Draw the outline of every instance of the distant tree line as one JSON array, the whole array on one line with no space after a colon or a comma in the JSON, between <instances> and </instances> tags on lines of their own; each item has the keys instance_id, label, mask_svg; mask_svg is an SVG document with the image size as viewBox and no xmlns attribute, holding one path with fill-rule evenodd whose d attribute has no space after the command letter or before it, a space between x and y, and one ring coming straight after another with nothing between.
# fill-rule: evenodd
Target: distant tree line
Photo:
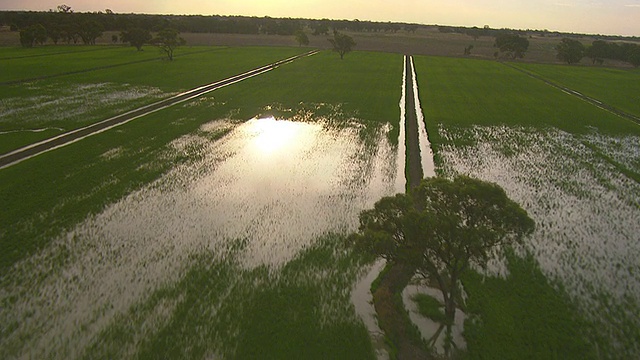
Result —
<instances>
[{"instance_id":1,"label":"distant tree line","mask_svg":"<svg viewBox=\"0 0 640 360\"><path fill-rule=\"evenodd\" d=\"M49 40L55 44L59 42L93 44L104 31L128 31L132 29L144 29L151 32L157 32L163 29L172 28L181 32L198 33L259 34L280 35L294 35L300 30L306 27L311 29L313 35L329 35L331 31L342 30L361 32L396 32L400 30L415 32L419 25L387 22L332 20L325 19L317 20L282 18L234 16L168 15L125 14L117 14L110 10L87 13L76 13L70 6L61 5L46 12L20 11L0 11L0 25L9 26L12 31L19 31L23 33L24 41L23 45L28 46L43 43Z\"/></svg>"},{"instance_id":2,"label":"distant tree line","mask_svg":"<svg viewBox=\"0 0 640 360\"><path fill-rule=\"evenodd\" d=\"M477 38L482 36L495 37L501 34L507 33L520 35L523 36L529 36L533 35L543 37L581 38L586 34L566 33L555 31L543 30L525 29L512 29L504 28L498 29L491 28L486 24L482 29L476 26L472 27L450 26L438 25L438 31L442 33L452 33L465 34ZM636 36L635 37L615 35L589 35L602 40L611 40L640 41L640 37Z\"/></svg>"},{"instance_id":3,"label":"distant tree line","mask_svg":"<svg viewBox=\"0 0 640 360\"><path fill-rule=\"evenodd\" d=\"M640 45L631 43L622 43L608 42L601 40L593 41L592 45L585 47L582 43L575 39L563 38L560 44L556 45L557 58L569 64L574 64L578 63L585 57L590 58L593 64L602 65L605 60L615 60L629 63L635 67L640 67Z\"/></svg>"},{"instance_id":4,"label":"distant tree line","mask_svg":"<svg viewBox=\"0 0 640 360\"><path fill-rule=\"evenodd\" d=\"M620 43L608 42L600 40L596 40L590 46L585 49L584 55L592 60L592 64L602 64L607 59L627 62L636 67L640 67L640 45L629 43Z\"/></svg>"}]
</instances>

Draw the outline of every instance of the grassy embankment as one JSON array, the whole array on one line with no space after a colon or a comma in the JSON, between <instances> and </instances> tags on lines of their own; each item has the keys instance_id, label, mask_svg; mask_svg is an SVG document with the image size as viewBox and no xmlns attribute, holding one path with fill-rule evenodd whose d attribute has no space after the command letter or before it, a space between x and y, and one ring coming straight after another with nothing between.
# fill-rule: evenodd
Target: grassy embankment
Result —
<instances>
[{"instance_id":1,"label":"grassy embankment","mask_svg":"<svg viewBox=\"0 0 640 360\"><path fill-rule=\"evenodd\" d=\"M416 63L421 99L439 173L449 173L454 167L439 156L445 150L464 154L466 150L483 146L464 134L473 133L473 128L494 127L499 129L490 139L489 147L496 148L506 158L529 151L532 144L511 134L508 129L528 129L541 134L559 129L576 137L593 135L616 136L640 136L638 126L566 94L524 74L495 62L459 59L416 57ZM463 282L468 293L468 310L479 317L480 321L467 323L465 327L469 358L534 359L565 358L596 358L608 350L613 351L604 357L616 356L604 333L587 336L590 330L584 316L555 279L547 279L533 258L522 259L509 255L508 260L509 275L505 279L492 277L485 278L475 273L468 273ZM576 75L584 73L585 77L566 84L603 101L615 100L615 104L628 111L637 111L637 104L625 88L634 89L638 87L630 78L624 77L624 85L619 85L623 78L619 70L583 69L574 70L561 67L517 64L521 66L556 75L565 70ZM600 79L603 88L589 93L588 89L593 79ZM517 179L521 174L497 172L499 179ZM533 194L533 199L544 197L544 189L538 194ZM564 166L559 163L546 165L552 168ZM472 171L481 173L485 170L471 167ZM611 97L603 96L610 91Z\"/></svg>"},{"instance_id":2,"label":"grassy embankment","mask_svg":"<svg viewBox=\"0 0 640 360\"><path fill-rule=\"evenodd\" d=\"M216 119L243 121L258 114L276 112L282 116L301 117L319 106L320 114L311 114L311 120L325 114L361 119L366 123L398 123L402 58L396 55L354 52L341 61L334 53L324 53L283 66L276 70L217 91L189 103L164 110L0 171L0 198L3 204L0 214L0 272L8 275L12 265L38 251L58 235L90 215L159 177L176 164L192 160L187 155L172 153L167 147L171 141L185 134L198 132L201 125ZM194 356L213 352L250 358L256 354L277 358L293 354L305 354L309 359L342 356L364 358L373 356L368 335L351 310L348 294L359 268L353 255L335 250L342 237L328 237L275 275L263 268L251 271L239 269L230 258L228 263L211 262L205 253L181 282L159 289L128 314L123 314L106 328L86 353L89 358L97 354L137 354L142 358L153 357L153 352L160 348L177 355L188 347ZM172 91L215 80L205 75L233 69L234 74L251 59L266 60L265 51L275 59L287 57L300 49L233 49L180 57L174 63L164 62L137 64L74 76L54 79L56 84L84 82L119 81L160 87ZM320 294L335 299L345 318L327 322L319 308L324 307ZM236 313L231 308L227 317L216 316L208 301L218 296L222 288L228 296L215 306L232 307L238 304ZM167 303L175 305L156 328L146 329L145 322ZM230 57L219 55L229 50L238 57L235 67L228 65ZM317 276L297 277L305 271L330 274L319 281ZM291 317L279 317L274 309L288 310ZM49 259L54 267L70 259ZM308 344L310 338L323 340ZM117 156L104 156L116 150Z\"/></svg>"}]
</instances>

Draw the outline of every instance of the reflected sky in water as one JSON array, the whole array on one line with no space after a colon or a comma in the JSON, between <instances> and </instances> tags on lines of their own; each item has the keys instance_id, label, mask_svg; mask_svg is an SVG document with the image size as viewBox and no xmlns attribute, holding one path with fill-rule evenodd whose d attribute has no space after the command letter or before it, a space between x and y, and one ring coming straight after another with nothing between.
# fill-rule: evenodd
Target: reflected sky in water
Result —
<instances>
[{"instance_id":1,"label":"reflected sky in water","mask_svg":"<svg viewBox=\"0 0 640 360\"><path fill-rule=\"evenodd\" d=\"M0 344L15 347L17 357L26 353L45 358L53 354L67 358L81 354L85 346L116 317L160 287L178 281L199 254L210 251L222 258L232 255L248 268L263 265L278 267L312 244L318 236L331 232L347 232L357 229L359 211L372 206L381 196L398 193L396 178L396 150L388 142L388 127L371 132L374 141L362 141L357 130L351 128L331 129L321 122L307 123L266 118L250 120L239 125L220 120L203 126L199 132L175 140L171 145L173 154L189 156L192 160L177 166L161 179L107 207L102 213L92 216L38 254L17 265L9 280L13 285L2 288L0 300L18 296L19 300L0 312L0 322L18 325ZM233 130L220 140L213 143L206 135L227 127ZM66 264L43 260L59 258L63 254L68 255Z\"/></svg>"}]
</instances>

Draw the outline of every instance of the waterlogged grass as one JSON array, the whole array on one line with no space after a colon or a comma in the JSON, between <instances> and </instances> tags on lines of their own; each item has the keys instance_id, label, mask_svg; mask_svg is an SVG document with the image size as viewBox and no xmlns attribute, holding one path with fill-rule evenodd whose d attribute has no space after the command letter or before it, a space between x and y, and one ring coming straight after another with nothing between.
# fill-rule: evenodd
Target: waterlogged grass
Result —
<instances>
[{"instance_id":1,"label":"waterlogged grass","mask_svg":"<svg viewBox=\"0 0 640 360\"><path fill-rule=\"evenodd\" d=\"M122 357L156 358L161 350L170 357L215 357L238 358L303 356L310 358L372 358L369 335L350 305L350 290L361 265L341 244L341 236L303 239L309 249L278 266L247 266L247 256L256 246L243 241L224 250L212 245L212 236L183 237L177 229L178 237L160 244L155 236L108 236L129 231L125 223L140 217L127 215L118 222L118 204L124 197L132 209L144 207L146 194L184 191L194 179L217 166L202 166L208 156L220 163L234 155L222 146L239 124L258 114L276 113L329 126L335 134L360 134L366 138L350 137L358 147L343 164L359 164L358 168L327 162L320 165L339 168L340 178L321 185L348 189L319 199L317 203L354 203L354 196L375 201L382 186L393 179L396 171L382 172L383 182L373 184L375 199L362 189L368 175L378 166L371 152L381 148L366 136L386 134L385 122L398 123L402 57L388 54L354 53L343 61L328 52L296 62L188 102L139 119L0 171L0 276L3 293L2 305L16 310L2 313L4 327L0 357L14 357L24 353L61 354L71 358ZM179 178L167 188L147 185L182 168L191 169L192 176ZM92 226L100 218L119 225L101 230ZM357 208L350 206L344 220L357 222ZM162 223L189 226L177 211L173 222ZM229 213L201 213L220 221ZM374 89L372 97L355 90L364 86ZM197 204L217 204L201 196L194 198ZM46 320L50 314L68 314L55 321ZM234 189L215 187L215 191L236 193ZM327 139L317 146L336 143L336 139ZM385 72L379 77L371 76L370 70ZM176 205L164 204L161 208L171 211ZM32 320L27 323L20 321L23 313ZM276 208L286 212L287 206L279 204ZM340 85L330 89L322 88L329 84ZM259 211L274 209L269 204ZM341 148L330 151L342 154Z\"/></svg>"},{"instance_id":2,"label":"waterlogged grass","mask_svg":"<svg viewBox=\"0 0 640 360\"><path fill-rule=\"evenodd\" d=\"M514 63L514 65L571 89L632 114L640 117L640 72L636 71L606 68L548 65L540 64Z\"/></svg>"},{"instance_id":3,"label":"waterlogged grass","mask_svg":"<svg viewBox=\"0 0 640 360\"><path fill-rule=\"evenodd\" d=\"M615 116L500 63L476 60L417 57L415 61L425 117L440 175L464 174L500 184L510 197L522 205L536 222L538 228L517 254L531 254L532 258L511 258L509 262L493 261L486 280L471 274L464 284L469 287L470 306L478 316L475 322L466 327L469 358L636 358L640 352L637 342L640 323L637 314L640 302L640 275L636 260L640 254L636 239L640 220L638 156L640 152L640 128L634 123ZM619 104L633 102L635 91L624 95L613 87L622 74L615 70L608 79L602 78L602 92L610 91L622 97ZM592 75L586 69L572 70L566 67L540 66L550 72L567 70L567 76L584 73L585 81L605 77L609 70L595 69Z\"/></svg>"},{"instance_id":4,"label":"waterlogged grass","mask_svg":"<svg viewBox=\"0 0 640 360\"><path fill-rule=\"evenodd\" d=\"M14 262L47 242L52 235L76 223L89 214L98 212L103 206L120 198L127 193L156 178L175 164L176 159L162 157L169 143L181 135L194 132L203 124L212 120L233 118L242 121L262 113L269 113L268 108L275 104L296 108L304 104L327 104L346 108L348 119L379 124L389 121L397 124L399 116L398 101L402 76L396 76L396 81L385 83L386 74L380 78L370 76L369 70L397 71L401 75L402 57L393 55L368 53L355 53L343 62L335 59L335 54L326 52L282 67L276 70L217 91L206 97L156 113L117 128L0 171L0 198L5 205L0 211L3 250L0 254L0 268L5 269ZM104 162L102 155L115 148L122 148L121 155ZM362 86L377 89L377 98L356 90ZM332 83L342 85L319 92L314 90ZM323 76L311 76L315 71L323 71ZM381 113L374 110L383 106L387 110ZM338 118L345 113L333 113L332 117Z\"/></svg>"},{"instance_id":5,"label":"waterlogged grass","mask_svg":"<svg viewBox=\"0 0 640 360\"><path fill-rule=\"evenodd\" d=\"M486 277L474 272L468 272L463 281L467 296L467 312L469 316L465 322L464 334L467 344L467 359L597 359L596 345L586 340L585 325L580 313L567 296L550 284L545 276L538 268L535 260L530 257L520 258L512 255L508 257L509 274L506 278Z\"/></svg>"},{"instance_id":6,"label":"waterlogged grass","mask_svg":"<svg viewBox=\"0 0 640 360\"><path fill-rule=\"evenodd\" d=\"M74 62L64 63L66 57L79 57L90 66L99 61L121 61L124 65L114 68L101 68L83 74L69 75L17 85L0 85L0 140L0 153L4 153L37 140L45 139L52 133L57 134L77 128L165 98L175 93L220 80L300 53L305 50L294 48L196 48L182 49L174 62L157 60L139 63L131 62L131 57L144 57L146 53L156 53L157 49L151 48L144 52L138 52L133 48L109 48L105 50L88 51L80 54L73 53L35 57L32 61L42 61L52 68L48 70L54 75L67 69L55 66L81 66ZM31 77L26 69L16 68L11 73ZM49 128L48 132L32 132ZM25 59L14 59L17 64Z\"/></svg>"},{"instance_id":7,"label":"waterlogged grass","mask_svg":"<svg viewBox=\"0 0 640 360\"><path fill-rule=\"evenodd\" d=\"M154 87L132 86L128 84L105 83L64 85L54 83L45 87L39 86L25 87L23 91L36 93L38 95L13 97L3 99L0 109L0 140L0 154L28 145L36 141L48 138L82 126L120 114L137 107L156 101L169 95Z\"/></svg>"},{"instance_id":8,"label":"waterlogged grass","mask_svg":"<svg viewBox=\"0 0 640 360\"><path fill-rule=\"evenodd\" d=\"M535 221L538 228L525 244L525 252L532 255L544 275L548 277L561 296L565 292L583 319L567 323L577 328L589 342L598 343L600 358L635 358L640 351L636 341L640 324L638 317L634 315L640 308L640 270L636 260L640 254L636 236L640 222L640 189L634 176L629 176L629 170L622 172L618 164L629 164L640 152L637 136L618 137L601 135L596 132L587 135L571 134L557 130L543 130L527 128L489 127L440 130L447 142L441 147L444 174L462 173L500 184L511 198L520 203ZM506 275L511 269L495 262L490 273ZM621 148L613 152L611 144L618 144ZM615 161L602 153L607 153L617 157ZM468 144L462 147L460 138ZM511 280L507 276L506 289ZM514 283L513 292L519 288ZM521 303L522 308L531 304Z\"/></svg>"},{"instance_id":9,"label":"waterlogged grass","mask_svg":"<svg viewBox=\"0 0 640 360\"><path fill-rule=\"evenodd\" d=\"M415 295L412 299L417 304L418 310L421 315L430 319L436 322L443 323L447 320L443 311L443 305L438 300L431 296L423 293L420 293Z\"/></svg>"},{"instance_id":10,"label":"waterlogged grass","mask_svg":"<svg viewBox=\"0 0 640 360\"><path fill-rule=\"evenodd\" d=\"M239 265L234 258L233 251L242 251L241 241L225 260L212 253L200 254L183 278L177 283L155 291L150 297L113 321L93 342L84 354L84 358L124 358L155 359L160 353L165 358L192 358L215 357L241 359L277 359L302 357L306 359L370 359L374 357L368 333L354 312L347 290L355 280L362 261L345 247L346 239L341 236L330 235L319 240L316 246L305 251L282 268L275 271L264 267L248 270Z\"/></svg>"}]
</instances>

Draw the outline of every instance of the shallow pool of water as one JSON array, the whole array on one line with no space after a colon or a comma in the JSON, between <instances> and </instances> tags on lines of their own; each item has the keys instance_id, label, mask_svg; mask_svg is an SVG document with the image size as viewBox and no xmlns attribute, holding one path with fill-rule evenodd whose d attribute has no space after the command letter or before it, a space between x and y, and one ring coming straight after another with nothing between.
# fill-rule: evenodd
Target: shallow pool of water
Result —
<instances>
[{"instance_id":1,"label":"shallow pool of water","mask_svg":"<svg viewBox=\"0 0 640 360\"><path fill-rule=\"evenodd\" d=\"M221 126L234 128L222 139L213 143L205 136L207 131L218 131L220 126L204 125L198 133L183 137L173 142L171 151L183 154L192 160L176 167L163 178L109 206L102 212L90 217L39 253L17 265L4 281L0 296L4 307L0 313L0 323L10 324L11 330L4 334L0 343L9 357L27 356L71 358L82 354L85 346L117 316L124 313L159 287L179 280L196 256L203 252L214 252L222 259L231 252L246 269L264 265L276 270L323 234L334 232L348 232L357 229L359 211L370 207L382 196L396 193L396 149L389 144L386 127L372 133L375 141L362 141L356 129L349 128L337 129L324 126L321 122L307 123L267 118L250 120L239 125L223 122Z\"/></svg>"}]
</instances>

